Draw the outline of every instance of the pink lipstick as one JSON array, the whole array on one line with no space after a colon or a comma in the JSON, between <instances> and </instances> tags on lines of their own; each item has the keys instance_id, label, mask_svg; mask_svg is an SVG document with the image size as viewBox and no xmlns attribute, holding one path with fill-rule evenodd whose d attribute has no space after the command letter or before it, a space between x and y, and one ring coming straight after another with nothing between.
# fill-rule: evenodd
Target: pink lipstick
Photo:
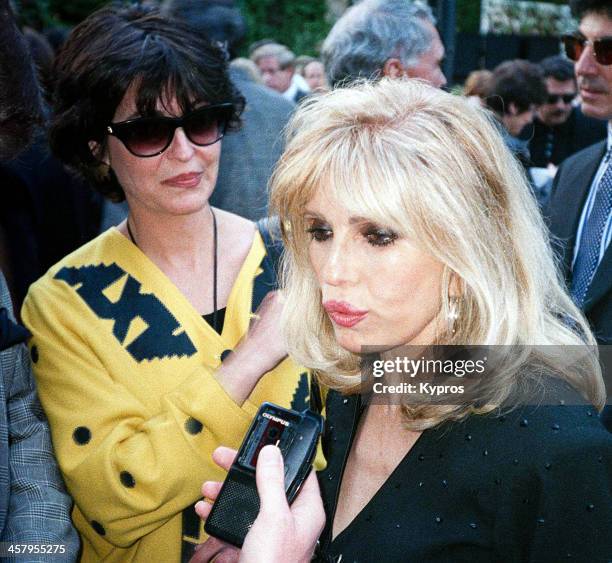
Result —
<instances>
[{"instance_id":1,"label":"pink lipstick","mask_svg":"<svg viewBox=\"0 0 612 563\"><path fill-rule=\"evenodd\" d=\"M338 325L347 328L351 328L361 321L367 316L368 312L367 310L360 310L353 307L348 303L340 301L330 300L323 303L324 308L333 322Z\"/></svg>"},{"instance_id":2,"label":"pink lipstick","mask_svg":"<svg viewBox=\"0 0 612 563\"><path fill-rule=\"evenodd\" d=\"M192 188L197 186L200 182L202 176L202 172L192 172L178 175L167 179L161 182L162 184L171 186L175 187L188 188Z\"/></svg>"}]
</instances>

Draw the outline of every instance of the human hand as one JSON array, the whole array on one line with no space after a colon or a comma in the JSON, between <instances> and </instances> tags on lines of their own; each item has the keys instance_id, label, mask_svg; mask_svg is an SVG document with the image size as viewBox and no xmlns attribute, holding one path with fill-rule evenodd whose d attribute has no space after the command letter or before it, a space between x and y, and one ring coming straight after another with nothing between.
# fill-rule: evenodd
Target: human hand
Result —
<instances>
[{"instance_id":1,"label":"human hand","mask_svg":"<svg viewBox=\"0 0 612 563\"><path fill-rule=\"evenodd\" d=\"M243 403L264 374L273 369L288 355L284 337L281 331L280 320L283 308L283 302L281 294L276 290L267 294L258 308L247 332L233 351L223 362L216 373L217 379L231 398L239 405Z\"/></svg>"},{"instance_id":2,"label":"human hand","mask_svg":"<svg viewBox=\"0 0 612 563\"><path fill-rule=\"evenodd\" d=\"M266 372L271 370L287 356L287 348L281 326L281 317L284 305L283 295L278 291L272 291L265 296L254 315L246 335L237 347L234 353L244 353L251 363L256 360L260 368Z\"/></svg>"},{"instance_id":3,"label":"human hand","mask_svg":"<svg viewBox=\"0 0 612 563\"><path fill-rule=\"evenodd\" d=\"M237 561L244 563L277 563L289 561L300 563L310 561L314 549L325 522L325 515L315 474L312 471L291 507L287 503L284 486L284 468L280 450L274 446L266 446L260 451L256 471L256 480L260 501L260 512L246 538L241 552L213 537L199 547L191 563L204 563L215 557L215 562L230 563ZM213 455L214 462L229 470L236 452L227 448L217 448ZM212 500L216 499L222 483L206 482L202 489L203 494ZM200 517L206 518L210 512L212 504L200 501L196 506L196 511Z\"/></svg>"}]
</instances>

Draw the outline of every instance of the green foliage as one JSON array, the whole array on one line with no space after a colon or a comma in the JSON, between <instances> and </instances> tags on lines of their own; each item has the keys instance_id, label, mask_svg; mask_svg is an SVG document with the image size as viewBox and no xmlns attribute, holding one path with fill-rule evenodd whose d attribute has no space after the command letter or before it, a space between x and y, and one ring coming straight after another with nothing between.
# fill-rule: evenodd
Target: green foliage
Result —
<instances>
[{"instance_id":1,"label":"green foliage","mask_svg":"<svg viewBox=\"0 0 612 563\"><path fill-rule=\"evenodd\" d=\"M50 9L49 0L16 0L14 4L19 25L26 26L39 30L53 24L53 20Z\"/></svg>"},{"instance_id":2,"label":"green foliage","mask_svg":"<svg viewBox=\"0 0 612 563\"><path fill-rule=\"evenodd\" d=\"M479 33L480 29L481 7L481 0L456 0L457 30L459 32L474 33ZM547 3L567 5L567 0L537 0L537 1Z\"/></svg>"},{"instance_id":3,"label":"green foliage","mask_svg":"<svg viewBox=\"0 0 612 563\"><path fill-rule=\"evenodd\" d=\"M73 25L81 21L91 13L107 3L107 0L48 0L50 4L54 16L58 19L68 24Z\"/></svg>"},{"instance_id":4,"label":"green foliage","mask_svg":"<svg viewBox=\"0 0 612 563\"><path fill-rule=\"evenodd\" d=\"M288 46L297 55L317 55L320 45L331 28L332 23L327 20L327 8L325 0L239 0L239 4L248 24L249 30L246 40L246 46L255 41L266 38L273 39Z\"/></svg>"},{"instance_id":5,"label":"green foliage","mask_svg":"<svg viewBox=\"0 0 612 563\"><path fill-rule=\"evenodd\" d=\"M481 0L456 0L457 32L473 33L478 33L480 29Z\"/></svg>"},{"instance_id":6,"label":"green foliage","mask_svg":"<svg viewBox=\"0 0 612 563\"><path fill-rule=\"evenodd\" d=\"M81 21L91 13L108 2L105 0L15 0L15 5L18 16L19 24L31 27L38 30L58 25L66 25L71 26Z\"/></svg>"}]
</instances>

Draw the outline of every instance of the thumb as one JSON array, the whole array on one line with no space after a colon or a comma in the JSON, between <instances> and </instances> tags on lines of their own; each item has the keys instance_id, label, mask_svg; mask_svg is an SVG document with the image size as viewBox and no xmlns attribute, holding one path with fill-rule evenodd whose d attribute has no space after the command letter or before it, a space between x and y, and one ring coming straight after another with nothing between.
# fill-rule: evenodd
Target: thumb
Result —
<instances>
[{"instance_id":1,"label":"thumb","mask_svg":"<svg viewBox=\"0 0 612 563\"><path fill-rule=\"evenodd\" d=\"M286 498L284 482L284 466L282 456L278 447L271 445L267 445L259 453L256 469L256 480L257 488L260 499L260 505L262 510L271 511L277 511L289 507Z\"/></svg>"}]
</instances>

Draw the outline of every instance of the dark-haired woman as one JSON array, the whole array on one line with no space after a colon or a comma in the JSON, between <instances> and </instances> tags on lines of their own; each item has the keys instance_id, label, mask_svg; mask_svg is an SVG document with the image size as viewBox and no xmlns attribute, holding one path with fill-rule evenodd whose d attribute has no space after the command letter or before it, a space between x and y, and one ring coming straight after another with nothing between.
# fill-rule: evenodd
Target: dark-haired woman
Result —
<instances>
[{"instance_id":1,"label":"dark-haired woman","mask_svg":"<svg viewBox=\"0 0 612 563\"><path fill-rule=\"evenodd\" d=\"M115 200L127 199L129 215L126 221L65 258L31 288L22 315L32 334L31 353L41 397L51 424L55 449L67 485L76 502L73 517L83 539L83 561L178 561L188 559L200 536L200 525L191 505L198 499L201 480L222 476L209 455L218 443L238 444L260 402L267 400L302 409L308 393L306 376L288 358L277 325L280 304L274 292L274 259L268 236L249 221L210 207L208 202L216 180L222 137L227 128L237 126L243 103L227 77L223 53L181 24L164 20L157 12L104 8L76 27L59 55L52 140L53 150L67 163L87 174L105 195Z\"/></svg>"}]
</instances>

